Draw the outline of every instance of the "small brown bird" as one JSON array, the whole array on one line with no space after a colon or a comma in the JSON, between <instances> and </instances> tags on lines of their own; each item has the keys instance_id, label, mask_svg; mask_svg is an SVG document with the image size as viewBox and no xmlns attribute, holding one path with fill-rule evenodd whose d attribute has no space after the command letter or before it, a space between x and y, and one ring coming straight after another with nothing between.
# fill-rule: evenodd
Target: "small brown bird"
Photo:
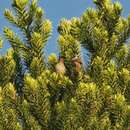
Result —
<instances>
[{"instance_id":1,"label":"small brown bird","mask_svg":"<svg viewBox=\"0 0 130 130\"><path fill-rule=\"evenodd\" d=\"M76 72L80 72L81 68L82 61L81 60L81 59L76 56L77 57L72 58L72 61L75 66L75 70Z\"/></svg>"},{"instance_id":2,"label":"small brown bird","mask_svg":"<svg viewBox=\"0 0 130 130\"><path fill-rule=\"evenodd\" d=\"M64 62L64 58L60 57L59 59L59 63L56 64L55 69L57 73L61 74L65 74L66 70Z\"/></svg>"}]
</instances>

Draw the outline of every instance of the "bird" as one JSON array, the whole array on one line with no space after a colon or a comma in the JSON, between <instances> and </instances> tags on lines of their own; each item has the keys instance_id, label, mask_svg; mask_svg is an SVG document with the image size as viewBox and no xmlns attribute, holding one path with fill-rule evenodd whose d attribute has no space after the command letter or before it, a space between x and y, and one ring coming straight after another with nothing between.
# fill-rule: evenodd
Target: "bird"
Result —
<instances>
[{"instance_id":1,"label":"bird","mask_svg":"<svg viewBox=\"0 0 130 130\"><path fill-rule=\"evenodd\" d=\"M56 64L55 69L58 74L63 74L64 75L66 71L66 68L64 63L64 59L65 58L61 57L59 58L59 62Z\"/></svg>"},{"instance_id":2,"label":"bird","mask_svg":"<svg viewBox=\"0 0 130 130\"><path fill-rule=\"evenodd\" d=\"M76 56L77 57L72 58L72 61L75 66L75 71L79 73L81 69L81 66L82 62L80 58Z\"/></svg>"}]
</instances>

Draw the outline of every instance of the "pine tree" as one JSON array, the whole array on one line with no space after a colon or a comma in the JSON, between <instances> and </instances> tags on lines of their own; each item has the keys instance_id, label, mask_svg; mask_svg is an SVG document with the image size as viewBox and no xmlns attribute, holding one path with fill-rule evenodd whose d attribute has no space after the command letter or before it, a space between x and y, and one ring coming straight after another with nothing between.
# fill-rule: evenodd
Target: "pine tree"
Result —
<instances>
[{"instance_id":1,"label":"pine tree","mask_svg":"<svg viewBox=\"0 0 130 130\"><path fill-rule=\"evenodd\" d=\"M12 0L12 9L6 9L4 13L5 18L14 26L18 28L18 34L14 32L11 28L7 27L4 28L4 33L5 37L10 43L11 47L6 54L0 57L0 130L129 130L130 128L130 73L130 65L129 61L130 57L129 45L130 29L130 15L128 19L121 17L122 7L119 2L112 3L111 0L94 0L96 7L95 9L91 8L87 9L79 19L75 17L70 20L62 19L59 24L58 29L59 35L58 39L59 51L59 55L52 54L46 59L44 49L52 30L51 22L45 18L44 12L41 7L39 7L37 0ZM82 61L82 46L89 55L89 61ZM82 64L83 62L88 64L86 69ZM2 38L0 38L0 46L2 49Z\"/></svg>"}]
</instances>

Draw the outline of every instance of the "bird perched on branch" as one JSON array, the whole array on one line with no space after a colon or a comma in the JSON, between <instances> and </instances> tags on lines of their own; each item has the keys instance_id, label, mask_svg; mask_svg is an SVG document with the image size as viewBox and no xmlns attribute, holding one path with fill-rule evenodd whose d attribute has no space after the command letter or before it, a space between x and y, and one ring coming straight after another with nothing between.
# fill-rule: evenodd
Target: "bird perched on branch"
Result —
<instances>
[{"instance_id":1,"label":"bird perched on branch","mask_svg":"<svg viewBox=\"0 0 130 130\"><path fill-rule=\"evenodd\" d=\"M76 72L80 72L81 68L81 66L82 62L80 58L76 56L77 57L72 58L72 61L75 66L75 70Z\"/></svg>"},{"instance_id":2,"label":"bird perched on branch","mask_svg":"<svg viewBox=\"0 0 130 130\"><path fill-rule=\"evenodd\" d=\"M66 70L64 62L64 58L62 57L59 58L59 63L56 64L55 69L57 73L61 74L65 74Z\"/></svg>"}]
</instances>

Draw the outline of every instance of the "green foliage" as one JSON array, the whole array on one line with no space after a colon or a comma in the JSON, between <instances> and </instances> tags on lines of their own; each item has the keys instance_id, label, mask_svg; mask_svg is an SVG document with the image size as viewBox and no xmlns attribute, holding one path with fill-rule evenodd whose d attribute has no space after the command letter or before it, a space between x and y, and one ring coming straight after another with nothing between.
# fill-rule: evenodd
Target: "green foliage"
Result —
<instances>
[{"instance_id":1,"label":"green foliage","mask_svg":"<svg viewBox=\"0 0 130 130\"><path fill-rule=\"evenodd\" d=\"M4 30L5 36L11 44L12 48L17 50L17 51L18 58L19 56L24 64L24 69L26 65L28 71L31 71L33 77L35 77L39 76L43 69L45 65L44 63L43 50L44 47L47 40L50 35L51 29L51 23L49 20L45 20L43 11L42 10L37 4L37 2L38 1L34 0L30 3L28 0L22 1L23 0L20 1L14 0L12 4L13 12L9 10L5 10L4 14L6 18L9 22L17 27L21 30L22 34L23 40L21 40L21 36L16 36L16 34L10 29L6 27ZM36 61L37 59L37 63Z\"/></svg>"},{"instance_id":2,"label":"green foliage","mask_svg":"<svg viewBox=\"0 0 130 130\"><path fill-rule=\"evenodd\" d=\"M0 74L0 86L4 86L5 85L9 82L13 80L13 78L15 70L15 62L13 58L13 50L11 49L9 50L8 50L7 54L4 56L0 56L0 71L1 69Z\"/></svg>"},{"instance_id":3,"label":"green foliage","mask_svg":"<svg viewBox=\"0 0 130 130\"><path fill-rule=\"evenodd\" d=\"M112 3L112 0L94 0L96 7L95 9L91 8L87 9L79 19L75 17L70 20L62 19L59 24L58 29L59 35L58 39L59 51L59 58L54 53L49 56L47 61L44 53L44 49L51 33L52 26L50 21L45 18L43 9L38 6L38 0L12 0L12 9L6 9L4 13L5 18L13 25L18 28L21 33L18 35L9 27L4 27L4 33L5 37L10 43L11 47L6 54L0 57L0 130L130 130L130 61L130 47L128 42L127 42L130 36L130 15L128 19L121 17L122 9L121 3L117 2ZM90 54L88 66L84 68L81 62L82 58L81 51L82 53L82 46ZM65 73L60 73L55 68L60 61L61 66L66 68ZM2 46L3 41L0 37L0 49Z\"/></svg>"}]
</instances>

